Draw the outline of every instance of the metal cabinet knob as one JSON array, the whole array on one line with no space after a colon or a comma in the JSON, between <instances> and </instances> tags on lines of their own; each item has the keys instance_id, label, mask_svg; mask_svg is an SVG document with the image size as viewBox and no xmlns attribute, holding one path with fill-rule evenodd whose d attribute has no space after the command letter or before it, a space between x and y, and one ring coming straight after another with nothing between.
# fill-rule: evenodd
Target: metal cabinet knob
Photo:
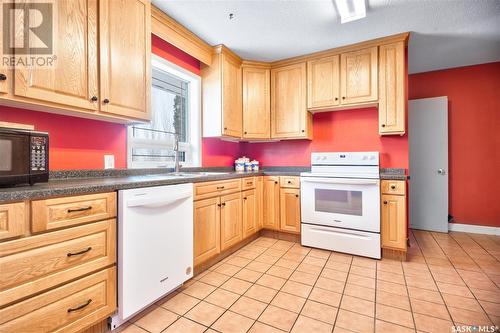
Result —
<instances>
[{"instance_id":1,"label":"metal cabinet knob","mask_svg":"<svg viewBox=\"0 0 500 333\"><path fill-rule=\"evenodd\" d=\"M295 195L298 199L299 195L298 194Z\"/></svg>"},{"instance_id":2,"label":"metal cabinet knob","mask_svg":"<svg viewBox=\"0 0 500 333\"><path fill-rule=\"evenodd\" d=\"M0 73L0 81L4 81L7 80L7 76L6 75L2 73L1 75Z\"/></svg>"},{"instance_id":3,"label":"metal cabinet knob","mask_svg":"<svg viewBox=\"0 0 500 333\"><path fill-rule=\"evenodd\" d=\"M390 188L394 190L395 188L396 190L396 186L395 185L391 185Z\"/></svg>"},{"instance_id":4,"label":"metal cabinet knob","mask_svg":"<svg viewBox=\"0 0 500 333\"><path fill-rule=\"evenodd\" d=\"M338 101L338 97L335 97L335 101Z\"/></svg>"},{"instance_id":5,"label":"metal cabinet knob","mask_svg":"<svg viewBox=\"0 0 500 333\"><path fill-rule=\"evenodd\" d=\"M96 96L92 96L90 100L93 102L96 102L98 99L98 97Z\"/></svg>"},{"instance_id":6,"label":"metal cabinet knob","mask_svg":"<svg viewBox=\"0 0 500 333\"><path fill-rule=\"evenodd\" d=\"M437 171L439 175L446 175L446 171L442 168L439 168Z\"/></svg>"},{"instance_id":7,"label":"metal cabinet knob","mask_svg":"<svg viewBox=\"0 0 500 333\"><path fill-rule=\"evenodd\" d=\"M385 127L387 125L383 124L382 123L381 127Z\"/></svg>"},{"instance_id":8,"label":"metal cabinet knob","mask_svg":"<svg viewBox=\"0 0 500 333\"><path fill-rule=\"evenodd\" d=\"M110 102L109 99L108 100L107 98L103 100L104 105L105 104L108 104Z\"/></svg>"},{"instance_id":9,"label":"metal cabinet knob","mask_svg":"<svg viewBox=\"0 0 500 333\"><path fill-rule=\"evenodd\" d=\"M383 204L387 204L388 202L387 201L383 201Z\"/></svg>"}]
</instances>

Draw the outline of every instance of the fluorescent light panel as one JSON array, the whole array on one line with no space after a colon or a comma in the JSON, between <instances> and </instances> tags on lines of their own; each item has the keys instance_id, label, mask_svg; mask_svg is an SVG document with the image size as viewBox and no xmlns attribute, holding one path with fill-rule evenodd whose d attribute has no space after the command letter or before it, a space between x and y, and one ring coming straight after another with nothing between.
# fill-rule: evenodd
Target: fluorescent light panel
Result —
<instances>
[{"instance_id":1,"label":"fluorescent light panel","mask_svg":"<svg viewBox=\"0 0 500 333\"><path fill-rule=\"evenodd\" d=\"M337 9L341 18L341 22L342 24L356 20L366 17L366 7L365 0L334 0Z\"/></svg>"}]
</instances>

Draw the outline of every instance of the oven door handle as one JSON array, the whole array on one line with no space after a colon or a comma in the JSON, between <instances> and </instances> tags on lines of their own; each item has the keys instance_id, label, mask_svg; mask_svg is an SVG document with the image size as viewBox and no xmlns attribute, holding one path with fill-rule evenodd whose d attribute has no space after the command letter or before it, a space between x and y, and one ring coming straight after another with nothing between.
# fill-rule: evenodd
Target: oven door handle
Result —
<instances>
[{"instance_id":1,"label":"oven door handle","mask_svg":"<svg viewBox=\"0 0 500 333\"><path fill-rule=\"evenodd\" d=\"M376 179L343 179L335 178L337 179L319 178L301 178L301 182L311 183L330 184L338 184L359 185L378 185L380 180Z\"/></svg>"}]
</instances>

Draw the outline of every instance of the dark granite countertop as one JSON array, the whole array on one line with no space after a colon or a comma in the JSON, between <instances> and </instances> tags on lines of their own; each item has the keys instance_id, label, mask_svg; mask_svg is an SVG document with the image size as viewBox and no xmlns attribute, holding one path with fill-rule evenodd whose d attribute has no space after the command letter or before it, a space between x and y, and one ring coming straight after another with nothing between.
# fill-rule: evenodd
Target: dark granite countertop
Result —
<instances>
[{"instance_id":1,"label":"dark granite countertop","mask_svg":"<svg viewBox=\"0 0 500 333\"><path fill-rule=\"evenodd\" d=\"M381 168L380 171L380 179L385 180L406 180L410 179L410 176L406 174L406 169L402 168Z\"/></svg>"},{"instance_id":2,"label":"dark granite countertop","mask_svg":"<svg viewBox=\"0 0 500 333\"><path fill-rule=\"evenodd\" d=\"M208 172L208 174L195 176L174 177L168 173L173 170L165 169L134 169L100 170L55 171L50 173L50 180L46 183L39 183L32 186L19 186L11 188L0 188L0 202L40 199L51 197L114 191L125 189L187 183L192 183L239 178L261 175L299 176L301 172L310 171L308 167L269 167L257 172L236 172L230 167L223 167L219 168L183 168L180 172ZM399 180L409 179L405 169L380 169L380 179Z\"/></svg>"},{"instance_id":3,"label":"dark granite countertop","mask_svg":"<svg viewBox=\"0 0 500 333\"><path fill-rule=\"evenodd\" d=\"M32 186L20 186L9 188L0 188L0 202L39 199L56 196L62 196L114 191L125 189L187 183L192 183L239 178L261 175L291 175L298 176L303 171L307 171L309 168L284 167L282 168L273 168L256 172L236 172L231 168L185 168L180 172L208 172L208 174L200 176L194 176L174 177L168 174L171 170L146 169L126 170L86 170L51 172L49 182L36 184Z\"/></svg>"}]
</instances>

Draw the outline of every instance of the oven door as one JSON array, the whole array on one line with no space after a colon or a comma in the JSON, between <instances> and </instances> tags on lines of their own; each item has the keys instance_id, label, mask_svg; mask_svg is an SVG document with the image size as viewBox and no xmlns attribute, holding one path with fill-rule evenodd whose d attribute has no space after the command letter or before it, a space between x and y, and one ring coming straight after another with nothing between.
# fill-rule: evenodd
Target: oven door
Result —
<instances>
[{"instance_id":1,"label":"oven door","mask_svg":"<svg viewBox=\"0 0 500 333\"><path fill-rule=\"evenodd\" d=\"M378 179L360 179L338 178L314 177L301 177L301 213L302 223L312 224L342 228L375 232L380 232L380 198L379 185L380 183Z\"/></svg>"},{"instance_id":2,"label":"oven door","mask_svg":"<svg viewBox=\"0 0 500 333\"><path fill-rule=\"evenodd\" d=\"M29 144L29 135L18 134L8 131L0 131L0 183L14 183L26 181L29 174L30 159Z\"/></svg>"}]
</instances>

